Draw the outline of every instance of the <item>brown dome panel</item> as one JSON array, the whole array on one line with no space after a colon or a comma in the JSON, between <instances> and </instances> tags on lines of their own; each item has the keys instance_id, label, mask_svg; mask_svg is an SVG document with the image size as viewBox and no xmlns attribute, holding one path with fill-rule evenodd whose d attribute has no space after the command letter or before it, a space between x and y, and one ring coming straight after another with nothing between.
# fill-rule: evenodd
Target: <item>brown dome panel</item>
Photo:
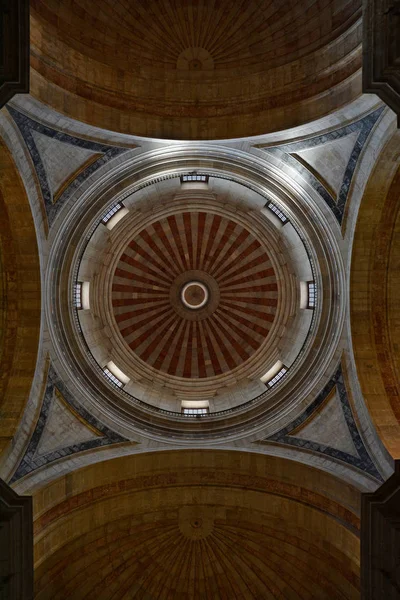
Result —
<instances>
[{"instance_id":1,"label":"brown dome panel","mask_svg":"<svg viewBox=\"0 0 400 600\"><path fill-rule=\"evenodd\" d=\"M144 1L91 2L76 0L66 3L54 0L31 0L31 93L67 115L107 129L145 136L181 139L211 139L246 136L291 127L319 117L345 104L361 93L359 72L361 67L361 2L342 0L307 0L301 3L290 0L199 2Z\"/></svg>"},{"instance_id":2,"label":"brown dome panel","mask_svg":"<svg viewBox=\"0 0 400 600\"><path fill-rule=\"evenodd\" d=\"M167 374L187 378L205 378L226 373L248 360L260 347L268 335L278 307L278 283L272 264L263 246L241 225L228 218L204 212L183 212L160 219L140 232L123 251L115 271L112 289L112 299L114 314L120 333L131 350L150 366ZM202 295L197 307L189 306L187 293L190 289L196 295L199 290Z\"/></svg>"},{"instance_id":3,"label":"brown dome panel","mask_svg":"<svg viewBox=\"0 0 400 600\"><path fill-rule=\"evenodd\" d=\"M147 598L196 600L229 598L233 600L282 599L354 600L359 598L359 491L332 476L293 461L241 452L211 451L186 451L146 453L96 464L68 475L68 487L63 477L34 495L35 567L35 596L37 600L76 598L98 599ZM53 503L48 506L49 494Z\"/></svg>"}]
</instances>

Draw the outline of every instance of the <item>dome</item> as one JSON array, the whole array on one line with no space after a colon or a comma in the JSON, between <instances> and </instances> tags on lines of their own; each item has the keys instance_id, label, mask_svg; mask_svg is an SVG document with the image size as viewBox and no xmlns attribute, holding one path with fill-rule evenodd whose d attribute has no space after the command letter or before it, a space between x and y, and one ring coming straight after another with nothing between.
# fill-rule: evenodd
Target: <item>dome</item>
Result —
<instances>
[{"instance_id":1,"label":"dome","mask_svg":"<svg viewBox=\"0 0 400 600\"><path fill-rule=\"evenodd\" d=\"M313 486L315 474L311 468L272 457L264 458L237 452L209 451L205 450L141 455L102 463L83 470L84 475L63 498L61 485L52 490L53 505L37 514L35 530L39 540L35 548L37 558L36 591L38 599L74 597L83 594L90 598L126 598L130 597L204 599L283 598L356 599L359 594L358 556L359 546L357 513L359 498L355 490L319 472L318 493ZM34 496L40 507L49 487ZM87 482L96 481L96 487L89 491Z\"/></svg>"},{"instance_id":2,"label":"dome","mask_svg":"<svg viewBox=\"0 0 400 600\"><path fill-rule=\"evenodd\" d=\"M180 139L216 139L262 134L291 127L319 117L351 100L361 93L360 75L361 59L361 1L334 0L297 2L291 0L199 2L137 1L133 3L100 1L93 3L77 0L68 3L44 1L31 3L31 92L39 99L65 114L107 129L144 136Z\"/></svg>"},{"instance_id":3,"label":"dome","mask_svg":"<svg viewBox=\"0 0 400 600\"><path fill-rule=\"evenodd\" d=\"M151 206L140 205L140 193L134 193L120 203L114 219L123 211L124 215L111 230L100 220L79 262L78 281L90 286L90 311L78 311L82 333L91 352L101 368L111 360L128 378L123 391L169 410L180 410L176 399L215 399L215 411L225 406L224 393L231 396L231 403L240 404L244 399L237 391L237 385L250 398L265 391L260 378L277 360L280 344L284 344L286 328L292 329L299 294L288 254L279 242L279 230L265 214L254 215L246 204L249 194L242 186L236 184L232 198L237 205L229 206L224 200L225 182L212 177L207 189L184 189L178 177L146 188L146 197ZM161 190L170 189L167 203Z\"/></svg>"},{"instance_id":4,"label":"dome","mask_svg":"<svg viewBox=\"0 0 400 600\"><path fill-rule=\"evenodd\" d=\"M88 403L88 411L93 401L127 432L138 423L162 436L212 436L226 426L232 433L246 430L255 418L260 425L291 413L282 409L300 398L319 371L312 364L329 361L337 340L337 322L343 318L342 305L335 302L334 286L341 286L342 264L329 236L316 237L312 221L302 206L308 201L288 186L280 171L258 172L258 160L254 155L249 165L237 162L237 153L201 145L190 154L184 145L167 152L142 154L137 164L128 157L90 187L90 198L83 203L78 196L67 220L63 224L49 264L48 310L57 309L50 319L52 339L63 356L68 352L75 379ZM324 310L337 315L328 328L320 320ZM187 417L202 416L200 420Z\"/></svg>"},{"instance_id":5,"label":"dome","mask_svg":"<svg viewBox=\"0 0 400 600\"><path fill-rule=\"evenodd\" d=\"M172 375L187 378L204 378L228 372L250 359L267 338L276 313L278 302L278 285L274 269L265 248L248 230L230 218L205 212L190 212L185 210L154 222L140 231L129 243L119 258L112 285L112 300L114 316L121 334L130 350L153 368Z\"/></svg>"}]
</instances>

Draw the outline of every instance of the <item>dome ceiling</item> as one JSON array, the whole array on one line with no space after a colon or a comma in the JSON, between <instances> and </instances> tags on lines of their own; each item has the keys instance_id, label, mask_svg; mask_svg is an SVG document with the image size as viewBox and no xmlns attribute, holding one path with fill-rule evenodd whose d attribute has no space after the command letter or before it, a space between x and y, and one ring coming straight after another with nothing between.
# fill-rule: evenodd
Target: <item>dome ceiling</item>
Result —
<instances>
[{"instance_id":1,"label":"dome ceiling","mask_svg":"<svg viewBox=\"0 0 400 600\"><path fill-rule=\"evenodd\" d=\"M326 351L336 344L337 323L342 319L342 305L333 305L335 332L323 325L322 312L330 312L333 295L331 283L341 285L340 255L332 251L332 240L316 236L307 212L298 209L301 198L278 197L271 182L271 193L258 191L253 179L258 157L252 157L248 179L232 170L232 179L220 166L220 152L226 162L226 150L213 149L197 158L208 177L207 183L193 185L185 183L183 175L188 172L188 149L183 145L172 152L149 154L133 168L122 162L108 178L102 177L91 189L90 210L78 200L69 220L59 233L49 266L48 310L57 309L57 318L48 319L63 357L67 344L80 383L85 381L88 406L94 400L127 428L136 427L136 419L169 438L173 422L173 435L187 437L194 431L203 437L212 437L219 428L229 428L235 436L244 421L273 419L287 401L294 402L300 394L299 381L310 383L310 370L319 373L308 361L311 352L314 361L331 360ZM205 420L186 418L195 401L198 409L208 410ZM311 286L318 289L316 303L308 305ZM76 305L75 290L80 289L85 299L83 305ZM169 174L162 175L160 161L165 161ZM143 185L135 172L147 172ZM60 301L60 289L68 302ZM277 204L270 204L271 194Z\"/></svg>"},{"instance_id":2,"label":"dome ceiling","mask_svg":"<svg viewBox=\"0 0 400 600\"><path fill-rule=\"evenodd\" d=\"M102 369L111 361L127 376L124 392L174 411L180 407L178 400L206 400L229 391L236 404L265 392L265 386L259 379L280 358L280 349L289 333L296 337L295 329L308 329L292 323L298 312L299 292L290 257L280 241L278 229L261 213L253 215L247 207L231 206L223 202L224 196L202 189L181 190L177 178L175 194L166 201L154 191L146 190L146 196L155 202L141 206L135 194L125 201L126 213L111 232L100 222L82 257L79 272L80 281L90 282L90 310L79 311L81 330L91 352ZM245 198L244 188L237 185L237 202ZM219 397L215 407L218 411L223 404ZM242 393L233 391L239 383Z\"/></svg>"},{"instance_id":3,"label":"dome ceiling","mask_svg":"<svg viewBox=\"0 0 400 600\"><path fill-rule=\"evenodd\" d=\"M357 505L360 499L355 490L310 468L287 461L252 456L247 460L243 453L185 451L142 455L134 459L109 461L84 470L71 477L67 493L65 484L45 490L52 498L51 508L40 511L45 493L35 495L36 573L36 600L73 598L102 599L136 598L195 599L258 599L327 600L359 598L359 550Z\"/></svg>"},{"instance_id":4,"label":"dome ceiling","mask_svg":"<svg viewBox=\"0 0 400 600\"><path fill-rule=\"evenodd\" d=\"M76 0L67 3L51 0L32 0L31 5L31 93L65 114L108 129L139 135L180 139L210 139L246 136L287 128L317 118L346 103L361 93L359 73L361 65L361 1L332 0L296 2L292 0L242 1L150 1L138 0L133 3L125 0L91 2Z\"/></svg>"},{"instance_id":5,"label":"dome ceiling","mask_svg":"<svg viewBox=\"0 0 400 600\"><path fill-rule=\"evenodd\" d=\"M268 335L278 304L278 286L275 273L266 250L254 236L240 224L228 218L204 212L181 212L157 221L142 230L131 240L121 256L115 271L112 289L112 300L114 315L120 332L129 348L149 365L170 375L187 378L204 378L228 372L244 362L258 350Z\"/></svg>"}]
</instances>

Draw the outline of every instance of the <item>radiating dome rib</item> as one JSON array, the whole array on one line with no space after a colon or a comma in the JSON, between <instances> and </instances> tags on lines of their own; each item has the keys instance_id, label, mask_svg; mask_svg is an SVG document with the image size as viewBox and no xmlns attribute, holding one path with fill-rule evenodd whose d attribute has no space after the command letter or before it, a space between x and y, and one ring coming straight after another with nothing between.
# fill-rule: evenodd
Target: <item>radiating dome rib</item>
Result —
<instances>
[{"instance_id":1,"label":"radiating dome rib","mask_svg":"<svg viewBox=\"0 0 400 600\"><path fill-rule=\"evenodd\" d=\"M163 226L160 222L155 222L152 226L156 235L164 246L165 250L168 254L171 260L172 264L177 265L177 272L182 269L185 269L183 265L180 261L180 256L173 247Z\"/></svg>"},{"instance_id":2,"label":"radiating dome rib","mask_svg":"<svg viewBox=\"0 0 400 600\"><path fill-rule=\"evenodd\" d=\"M143 229L129 242L115 270L112 288L112 301L116 323L123 338L133 352L150 366L169 375L186 378L207 378L229 372L250 358L268 336L277 309L278 285L269 257L261 243L243 226L229 218L203 211L181 211L154 222ZM184 284L193 280L205 285L207 302L197 312L184 304L181 295Z\"/></svg>"},{"instance_id":3,"label":"radiating dome rib","mask_svg":"<svg viewBox=\"0 0 400 600\"><path fill-rule=\"evenodd\" d=\"M148 231L145 230L140 232L140 235L148 246L161 261L165 266L168 271L173 273L178 274L178 270L174 261L168 260L172 257L167 257L166 253L156 244L155 240Z\"/></svg>"},{"instance_id":4,"label":"radiating dome rib","mask_svg":"<svg viewBox=\"0 0 400 600\"><path fill-rule=\"evenodd\" d=\"M168 598L173 595L192 600L207 597L211 600L218 597L235 598L264 598L281 599L289 596L301 600L313 597L323 598L354 597L348 585L356 587L357 582L354 576L328 548L324 551L317 540L315 544L302 537L302 532L294 527L292 531L274 521L267 520L267 527L238 518L234 524L230 518L215 521L211 533L203 539L191 539L181 534L174 519L165 517L147 522L136 519L111 522L107 528L100 528L72 543L71 554L64 553L64 560L60 563L56 561L41 580L37 599L51 597L55 600L78 594L80 598L112 600L143 597ZM63 568L63 584L59 584L58 569ZM79 568L82 555L85 557L85 569ZM74 545L79 548L79 552L74 551ZM342 592L348 588L348 595Z\"/></svg>"},{"instance_id":5,"label":"radiating dome rib","mask_svg":"<svg viewBox=\"0 0 400 600\"><path fill-rule=\"evenodd\" d=\"M287 0L232 0L179 2L160 0L156 2L116 0L98 0L95 4L84 0L71 0L61 6L53 0L31 0L31 94L74 119L86 115L91 124L111 130L142 136L182 139L217 139L255 135L296 126L325 115L335 107L348 103L360 93L357 73L361 64L361 0L323 0L303 0L302 4Z\"/></svg>"}]
</instances>

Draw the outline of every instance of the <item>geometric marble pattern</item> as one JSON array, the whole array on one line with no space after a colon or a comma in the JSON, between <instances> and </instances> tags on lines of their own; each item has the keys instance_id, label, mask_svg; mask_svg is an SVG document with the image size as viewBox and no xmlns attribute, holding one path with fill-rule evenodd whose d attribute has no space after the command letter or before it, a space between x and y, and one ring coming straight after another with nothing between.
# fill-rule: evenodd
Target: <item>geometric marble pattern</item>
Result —
<instances>
[{"instance_id":1,"label":"geometric marble pattern","mask_svg":"<svg viewBox=\"0 0 400 600\"><path fill-rule=\"evenodd\" d=\"M319 409L315 411L311 417L310 421L306 421L289 435L298 439L308 440L322 446L334 448L345 452L358 458L358 454L346 422L337 390L336 385L331 391Z\"/></svg>"},{"instance_id":2,"label":"geometric marble pattern","mask_svg":"<svg viewBox=\"0 0 400 600\"><path fill-rule=\"evenodd\" d=\"M42 407L36 426L23 457L19 465L9 483L13 483L22 477L43 466L62 458L87 450L123 442L130 441L114 432L85 410L71 395L66 387L59 378L52 366L50 366ZM56 422L57 416L61 416L61 422Z\"/></svg>"},{"instance_id":3,"label":"geometric marble pattern","mask_svg":"<svg viewBox=\"0 0 400 600\"><path fill-rule=\"evenodd\" d=\"M81 421L79 416L63 398L56 387L43 432L36 449L35 456L42 456L69 446L95 439L102 436L101 432L91 427L89 428L88 424Z\"/></svg>"},{"instance_id":4,"label":"geometric marble pattern","mask_svg":"<svg viewBox=\"0 0 400 600\"><path fill-rule=\"evenodd\" d=\"M69 144L59 142L58 140L33 130L32 133L36 147L42 160L50 190L53 198L53 202L56 202L61 193L84 168L102 156L102 154L94 151Z\"/></svg>"},{"instance_id":5,"label":"geometric marble pattern","mask_svg":"<svg viewBox=\"0 0 400 600\"><path fill-rule=\"evenodd\" d=\"M330 207L340 225L344 216L345 208L353 176L363 148L372 130L382 113L385 107L382 106L361 119L336 130L303 140L266 147L261 144L255 146L269 153L274 154L282 161L299 172L306 181L314 188ZM335 173L334 181L327 181L326 173ZM355 140L350 152L347 144ZM349 156L345 165L342 164L345 156ZM337 178L342 173L340 182ZM338 148L333 147L335 141ZM345 142L342 138L348 138ZM312 148L314 152L310 152Z\"/></svg>"},{"instance_id":6,"label":"geometric marble pattern","mask_svg":"<svg viewBox=\"0 0 400 600\"><path fill-rule=\"evenodd\" d=\"M42 194L48 220L50 227L57 213L65 202L82 183L88 177L103 165L113 158L127 151L128 149L96 142L80 138L55 130L40 123L11 107L7 106L9 112L19 129L25 142L34 166ZM61 168L64 172L63 181L60 181L58 172ZM47 148L44 143L45 136L50 140ZM62 163L68 161L67 165Z\"/></svg>"},{"instance_id":7,"label":"geometric marble pattern","mask_svg":"<svg viewBox=\"0 0 400 600\"><path fill-rule=\"evenodd\" d=\"M341 364L337 371L317 397L305 411L290 424L278 432L258 443L267 444L272 442L296 447L303 450L325 455L336 460L346 463L370 475L379 481L384 481L372 460L365 446L356 424L349 401L345 384ZM330 420L321 418L323 414L322 407L326 411L324 416L328 416L328 408L334 394L336 394L340 404L343 416L352 444L349 449L348 438L344 440L342 448L337 448L338 444L332 441L328 430L332 429L334 436L337 425L336 410L330 414ZM315 418L319 420L319 425L310 426ZM307 427L312 440L306 437Z\"/></svg>"},{"instance_id":8,"label":"geometric marble pattern","mask_svg":"<svg viewBox=\"0 0 400 600\"><path fill-rule=\"evenodd\" d=\"M132 352L152 367L170 375L186 378L206 378L230 371L248 360L260 347L268 335L275 318L278 302L278 284L272 264L262 244L242 225L228 218L206 212L179 212L158 220L139 232L123 251L114 274L112 296L114 316L123 339ZM181 293L191 281L199 282L208 292L208 300L202 308L195 309L185 306Z\"/></svg>"},{"instance_id":9,"label":"geometric marble pattern","mask_svg":"<svg viewBox=\"0 0 400 600\"><path fill-rule=\"evenodd\" d=\"M307 167L331 194L335 201L337 202L346 169L357 139L359 135L358 130L348 135L324 143L320 145L300 150L291 155Z\"/></svg>"}]
</instances>

